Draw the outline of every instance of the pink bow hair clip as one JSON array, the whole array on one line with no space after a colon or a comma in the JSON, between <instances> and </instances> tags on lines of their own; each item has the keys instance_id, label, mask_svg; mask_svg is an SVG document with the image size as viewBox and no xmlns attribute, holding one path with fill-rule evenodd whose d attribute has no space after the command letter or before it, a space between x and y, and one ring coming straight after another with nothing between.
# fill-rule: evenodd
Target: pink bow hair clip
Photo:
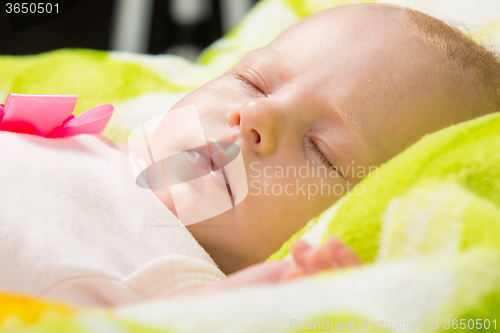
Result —
<instances>
[{"instance_id":1,"label":"pink bow hair clip","mask_svg":"<svg viewBox=\"0 0 500 333\"><path fill-rule=\"evenodd\" d=\"M76 117L72 115L77 99L77 95L48 95L20 94L10 93L6 100L5 105L0 104L0 131L6 131L29 134L50 138L61 138L74 136L80 134L101 134L111 117L114 107L110 104L103 104L90 109Z\"/></svg>"}]
</instances>

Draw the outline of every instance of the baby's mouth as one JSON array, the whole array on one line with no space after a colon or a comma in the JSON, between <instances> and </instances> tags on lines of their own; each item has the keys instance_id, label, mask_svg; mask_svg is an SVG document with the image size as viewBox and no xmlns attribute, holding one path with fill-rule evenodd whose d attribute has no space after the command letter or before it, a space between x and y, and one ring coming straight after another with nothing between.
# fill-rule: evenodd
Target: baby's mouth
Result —
<instances>
[{"instance_id":1,"label":"baby's mouth","mask_svg":"<svg viewBox=\"0 0 500 333\"><path fill-rule=\"evenodd\" d=\"M240 153L240 147L236 144L229 142L208 142L210 157L214 167L215 172L220 169L224 178L225 183L231 200L232 207L235 208L236 199L232 190L231 185L230 177L226 174L227 170L225 167L238 157Z\"/></svg>"},{"instance_id":2,"label":"baby's mouth","mask_svg":"<svg viewBox=\"0 0 500 333\"><path fill-rule=\"evenodd\" d=\"M235 199L231 189L230 183L227 176L224 167L228 163L236 156L231 156L225 146L235 144L225 143L208 142L206 146L202 146L194 149L185 151L184 153L187 159L197 171L199 177L204 177L210 183L220 188L222 182L223 183L229 194L233 208L235 205ZM222 174L223 182L220 178ZM193 179L192 176L187 178Z\"/></svg>"},{"instance_id":3,"label":"baby's mouth","mask_svg":"<svg viewBox=\"0 0 500 333\"><path fill-rule=\"evenodd\" d=\"M213 163L209 153L208 146L203 146L198 148L190 150L184 151L185 156L191 164L195 167L199 174L199 176L203 176L212 173L214 170Z\"/></svg>"}]
</instances>

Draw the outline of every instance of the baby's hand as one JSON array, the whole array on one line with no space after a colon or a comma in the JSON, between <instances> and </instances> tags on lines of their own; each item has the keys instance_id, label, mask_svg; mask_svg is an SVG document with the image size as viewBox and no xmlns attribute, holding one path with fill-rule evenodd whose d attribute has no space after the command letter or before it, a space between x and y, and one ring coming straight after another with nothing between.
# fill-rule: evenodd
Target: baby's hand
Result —
<instances>
[{"instance_id":1,"label":"baby's hand","mask_svg":"<svg viewBox=\"0 0 500 333\"><path fill-rule=\"evenodd\" d=\"M197 293L201 295L214 293L232 288L263 283L271 283L282 282L307 275L311 275L317 272L330 269L338 269L361 265L361 261L352 249L338 240L337 238L331 237L321 246L311 246L304 241L299 241L294 244L291 249L292 261L277 261L257 264L232 274L228 275L227 279L215 283L202 288Z\"/></svg>"},{"instance_id":2,"label":"baby's hand","mask_svg":"<svg viewBox=\"0 0 500 333\"><path fill-rule=\"evenodd\" d=\"M293 261L288 267L284 269L279 280L284 281L307 275L313 274L317 272L329 269L339 269L347 267L357 266L361 265L361 261L352 249L336 238L331 237L321 246L315 246L313 247L304 241L300 240L293 245L291 251Z\"/></svg>"}]
</instances>

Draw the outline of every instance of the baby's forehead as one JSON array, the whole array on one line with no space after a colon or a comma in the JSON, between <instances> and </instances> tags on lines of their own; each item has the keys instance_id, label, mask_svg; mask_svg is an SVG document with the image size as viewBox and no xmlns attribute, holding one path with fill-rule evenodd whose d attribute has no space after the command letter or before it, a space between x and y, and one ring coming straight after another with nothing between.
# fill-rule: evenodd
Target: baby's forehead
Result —
<instances>
[{"instance_id":1,"label":"baby's forehead","mask_svg":"<svg viewBox=\"0 0 500 333\"><path fill-rule=\"evenodd\" d=\"M309 16L302 20L304 22L308 21L323 20L323 19L340 22L345 25L345 21L349 21L358 25L365 26L373 22L382 23L386 23L395 22L407 16L406 9L400 6L384 4L355 4L349 5L335 7L324 10Z\"/></svg>"},{"instance_id":2,"label":"baby's forehead","mask_svg":"<svg viewBox=\"0 0 500 333\"><path fill-rule=\"evenodd\" d=\"M300 37L305 41L311 38L317 38L322 39L326 42L334 35L338 36L341 35L359 42L386 42L402 40L413 34L409 27L407 18L408 14L404 8L390 5L380 4L358 4L331 8L320 12L307 17L288 29L277 38L276 41L283 41L284 37L289 37L293 35ZM298 42L291 40L294 38L287 38L288 43ZM295 44L296 49L301 45Z\"/></svg>"},{"instance_id":3,"label":"baby's forehead","mask_svg":"<svg viewBox=\"0 0 500 333\"><path fill-rule=\"evenodd\" d=\"M412 59L424 52L426 47L410 28L407 22L405 11L401 8L383 5L378 6L364 5L353 5L333 8L310 16L288 29L260 52L256 52L248 57L254 61L257 59L281 62L292 62L293 67L302 64L314 65L336 60L343 56L346 58L341 60L350 63L360 60L377 64L377 61L386 59L391 57Z\"/></svg>"},{"instance_id":4,"label":"baby's forehead","mask_svg":"<svg viewBox=\"0 0 500 333\"><path fill-rule=\"evenodd\" d=\"M441 66L431 50L410 28L407 24L405 11L400 8L388 6L366 6L356 5L330 9L311 16L293 26L268 45L248 53L236 68L237 71L250 71L254 74L263 76L261 81L275 87L284 82L292 81L306 89L338 89L339 85L358 92L363 82L367 80L382 87L399 89L396 86L405 86L419 80L427 81L433 74L432 67Z\"/></svg>"}]
</instances>

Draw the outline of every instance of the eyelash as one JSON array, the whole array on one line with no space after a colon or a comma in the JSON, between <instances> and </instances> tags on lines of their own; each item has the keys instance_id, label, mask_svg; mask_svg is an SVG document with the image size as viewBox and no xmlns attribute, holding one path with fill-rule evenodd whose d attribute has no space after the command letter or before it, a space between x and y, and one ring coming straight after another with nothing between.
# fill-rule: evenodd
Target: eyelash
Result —
<instances>
[{"instance_id":1,"label":"eyelash","mask_svg":"<svg viewBox=\"0 0 500 333\"><path fill-rule=\"evenodd\" d=\"M308 137L308 141L311 149L315 155L317 155L321 162L328 168L337 171L337 168L332 165L321 151L314 141L309 138Z\"/></svg>"},{"instance_id":2,"label":"eyelash","mask_svg":"<svg viewBox=\"0 0 500 333\"><path fill-rule=\"evenodd\" d=\"M318 157L323 165L325 165L327 168L332 169L338 172L337 168L332 165L321 151L314 141L309 138L308 139L310 146L310 148ZM244 83L244 84L265 95L265 93L259 88L254 84L241 75L237 74L236 77L239 80Z\"/></svg>"},{"instance_id":3,"label":"eyelash","mask_svg":"<svg viewBox=\"0 0 500 333\"><path fill-rule=\"evenodd\" d=\"M251 82L241 75L239 74L237 74L236 77L237 79L246 85L259 92L265 95L265 94L261 89Z\"/></svg>"}]
</instances>

